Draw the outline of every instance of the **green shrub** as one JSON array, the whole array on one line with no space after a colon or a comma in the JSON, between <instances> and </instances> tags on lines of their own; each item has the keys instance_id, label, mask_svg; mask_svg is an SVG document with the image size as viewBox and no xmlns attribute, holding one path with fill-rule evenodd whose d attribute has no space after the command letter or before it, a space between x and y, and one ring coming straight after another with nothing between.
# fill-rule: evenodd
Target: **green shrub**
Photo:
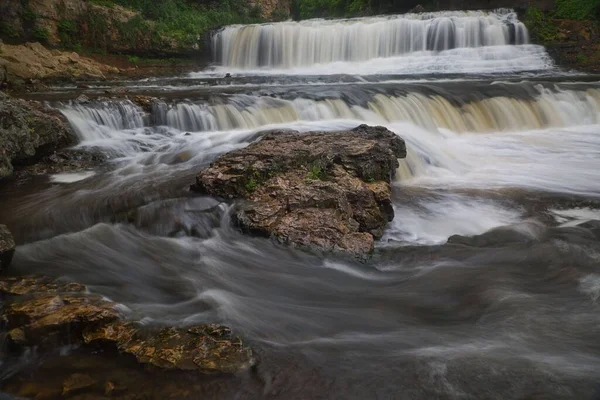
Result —
<instances>
[{"instance_id":1,"label":"green shrub","mask_svg":"<svg viewBox=\"0 0 600 400\"><path fill-rule=\"evenodd\" d=\"M23 10L22 17L23 21L33 23L31 22L35 22L38 17L38 15L32 10L28 7L27 7Z\"/></svg>"},{"instance_id":2,"label":"green shrub","mask_svg":"<svg viewBox=\"0 0 600 400\"><path fill-rule=\"evenodd\" d=\"M129 63L134 64L138 64L139 62L139 57L135 56L128 56L127 58Z\"/></svg>"},{"instance_id":3,"label":"green shrub","mask_svg":"<svg viewBox=\"0 0 600 400\"><path fill-rule=\"evenodd\" d=\"M251 192L255 191L258 185L257 181L252 177L247 181L245 185L245 189L249 192Z\"/></svg>"},{"instance_id":4,"label":"green shrub","mask_svg":"<svg viewBox=\"0 0 600 400\"><path fill-rule=\"evenodd\" d=\"M523 21L534 37L543 43L546 43L556 41L559 33L558 27L554 24L548 16L539 9L535 7L529 7L526 12Z\"/></svg>"},{"instance_id":5,"label":"green shrub","mask_svg":"<svg viewBox=\"0 0 600 400\"><path fill-rule=\"evenodd\" d=\"M46 28L42 27L36 27L33 32L33 37L36 41L43 42L47 42L49 38L49 32Z\"/></svg>"},{"instance_id":6,"label":"green shrub","mask_svg":"<svg viewBox=\"0 0 600 400\"><path fill-rule=\"evenodd\" d=\"M18 32L15 27L7 23L0 23L0 35L5 36L11 38L17 38L20 36Z\"/></svg>"},{"instance_id":7,"label":"green shrub","mask_svg":"<svg viewBox=\"0 0 600 400\"><path fill-rule=\"evenodd\" d=\"M57 27L57 31L60 42L65 47L71 48L77 41L77 32L78 34L77 25L73 20L63 19L58 22Z\"/></svg>"},{"instance_id":8,"label":"green shrub","mask_svg":"<svg viewBox=\"0 0 600 400\"><path fill-rule=\"evenodd\" d=\"M555 5L556 9L555 13L555 17L569 19L580 19L578 20L597 18L600 7L600 0L555 0Z\"/></svg>"},{"instance_id":9,"label":"green shrub","mask_svg":"<svg viewBox=\"0 0 600 400\"><path fill-rule=\"evenodd\" d=\"M581 53L577 55L576 59L577 63L584 64L585 64L589 61L587 56L585 54Z\"/></svg>"},{"instance_id":10,"label":"green shrub","mask_svg":"<svg viewBox=\"0 0 600 400\"><path fill-rule=\"evenodd\" d=\"M325 178L325 172L323 168L319 165L317 164L313 164L315 165L312 165L307 175L307 179L310 180L321 180Z\"/></svg>"}]
</instances>

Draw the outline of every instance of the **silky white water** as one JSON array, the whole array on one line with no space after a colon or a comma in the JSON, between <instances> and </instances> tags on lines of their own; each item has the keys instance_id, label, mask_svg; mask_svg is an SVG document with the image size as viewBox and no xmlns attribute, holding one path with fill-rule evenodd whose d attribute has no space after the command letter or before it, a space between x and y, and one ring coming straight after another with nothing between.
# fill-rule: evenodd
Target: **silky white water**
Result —
<instances>
[{"instance_id":1,"label":"silky white water","mask_svg":"<svg viewBox=\"0 0 600 400\"><path fill-rule=\"evenodd\" d=\"M81 146L99 147L113 156L118 164L108 185L111 189L143 187L145 180L165 181L218 155L246 145L263 129L283 128L303 131L348 129L365 122L384 125L407 141L408 157L400 162L395 186L399 188L425 188L440 192L436 199L396 205L397 218L390 224L389 238L404 243L430 244L442 243L453 234L474 235L499 226L516 223L524 218L522 211L500 204L489 198L469 198L452 192L468 190L528 190L600 197L597 173L600 169L600 93L597 89L577 90L550 89L541 87L531 87L535 94L525 98L492 96L466 102L450 97L424 95L416 91L397 96L378 94L367 96L366 105L353 105L342 99L316 100L298 98L294 100L236 95L214 105L191 103L156 103L153 119L159 126L143 126L148 119L138 107L128 102L102 109L111 117L92 109L98 105L66 105L63 111L82 139ZM129 115L135 115L138 127L126 128Z\"/></svg>"},{"instance_id":2,"label":"silky white water","mask_svg":"<svg viewBox=\"0 0 600 400\"><path fill-rule=\"evenodd\" d=\"M448 12L424 14L411 14L389 17L374 17L335 21L316 20L227 27L213 36L213 47L217 61L227 67L250 69L259 67L282 68L294 68L341 61L356 62L414 53L429 52L429 56L435 57L435 53L451 49L528 44L528 31L512 11L502 10L497 12Z\"/></svg>"}]
</instances>

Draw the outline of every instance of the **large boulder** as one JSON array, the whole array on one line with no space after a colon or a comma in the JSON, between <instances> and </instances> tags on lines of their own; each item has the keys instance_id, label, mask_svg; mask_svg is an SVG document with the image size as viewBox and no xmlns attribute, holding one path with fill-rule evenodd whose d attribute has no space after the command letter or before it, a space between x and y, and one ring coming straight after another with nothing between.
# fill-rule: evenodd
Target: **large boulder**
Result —
<instances>
[{"instance_id":1,"label":"large boulder","mask_svg":"<svg viewBox=\"0 0 600 400\"><path fill-rule=\"evenodd\" d=\"M75 143L76 137L65 118L57 111L49 109L37 102L12 98L0 92L0 179L12 175L14 163L23 164L32 163L44 155L51 154L56 150Z\"/></svg>"},{"instance_id":2,"label":"large boulder","mask_svg":"<svg viewBox=\"0 0 600 400\"><path fill-rule=\"evenodd\" d=\"M132 322L123 321L116 304L98 295L90 294L85 286L71 282L58 282L49 277L5 277L0 280L0 298L3 304L0 314L0 325L6 330L0 337L12 352L17 352L28 347L36 347L41 350L52 350L59 346L69 344L92 345L96 347L108 346L121 352L135 357L139 363L151 365L162 369L195 370L206 373L231 373L250 367L254 362L251 350L226 327L211 324L186 327L143 327Z\"/></svg>"},{"instance_id":3,"label":"large boulder","mask_svg":"<svg viewBox=\"0 0 600 400\"><path fill-rule=\"evenodd\" d=\"M15 249L15 243L11 233L5 225L0 225L0 272L6 269L10 265Z\"/></svg>"},{"instance_id":4,"label":"large boulder","mask_svg":"<svg viewBox=\"0 0 600 400\"><path fill-rule=\"evenodd\" d=\"M269 132L259 141L243 149L226 154L218 159L208 168L200 172L192 189L198 192L229 199L245 199L236 215L236 219L242 228L251 233L273 237L280 242L318 250L349 253L362 259L373 251L374 239L380 238L387 223L393 219L390 182L399 164L397 159L407 156L404 140L385 128L362 125L350 131L301 133L286 131Z\"/></svg>"}]
</instances>

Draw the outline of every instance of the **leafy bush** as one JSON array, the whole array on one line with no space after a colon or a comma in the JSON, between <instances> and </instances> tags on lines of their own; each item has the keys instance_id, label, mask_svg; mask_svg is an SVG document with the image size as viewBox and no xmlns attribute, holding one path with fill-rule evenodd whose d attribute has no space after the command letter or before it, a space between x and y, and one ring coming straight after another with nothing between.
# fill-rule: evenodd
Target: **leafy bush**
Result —
<instances>
[{"instance_id":1,"label":"leafy bush","mask_svg":"<svg viewBox=\"0 0 600 400\"><path fill-rule=\"evenodd\" d=\"M524 17L523 21L527 27L537 39L543 43L546 43L556 41L559 33L558 27L552 22L550 18L539 9L535 7L528 8Z\"/></svg>"},{"instance_id":2,"label":"leafy bush","mask_svg":"<svg viewBox=\"0 0 600 400\"><path fill-rule=\"evenodd\" d=\"M36 41L43 42L43 43L48 41L49 37L49 32L46 28L42 27L36 27L33 32L33 37Z\"/></svg>"},{"instance_id":3,"label":"leafy bush","mask_svg":"<svg viewBox=\"0 0 600 400\"><path fill-rule=\"evenodd\" d=\"M58 22L57 26L57 30L58 36L62 45L69 48L73 46L77 41L77 31L78 33L77 25L74 20L63 19Z\"/></svg>"},{"instance_id":4,"label":"leafy bush","mask_svg":"<svg viewBox=\"0 0 600 400\"><path fill-rule=\"evenodd\" d=\"M600 7L600 0L555 0L556 11L555 12L555 17L559 18L574 19L590 19L599 17Z\"/></svg>"}]
</instances>

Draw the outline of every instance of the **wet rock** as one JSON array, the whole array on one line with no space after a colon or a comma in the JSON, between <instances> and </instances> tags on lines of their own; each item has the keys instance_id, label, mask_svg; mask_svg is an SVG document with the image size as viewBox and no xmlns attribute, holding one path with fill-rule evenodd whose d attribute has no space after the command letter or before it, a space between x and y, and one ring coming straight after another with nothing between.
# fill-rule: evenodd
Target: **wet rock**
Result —
<instances>
[{"instance_id":1,"label":"wet rock","mask_svg":"<svg viewBox=\"0 0 600 400\"><path fill-rule=\"evenodd\" d=\"M422 13L426 12L426 10L422 5L418 4L418 5L414 7L414 8L409 11L409 13Z\"/></svg>"},{"instance_id":2,"label":"wet rock","mask_svg":"<svg viewBox=\"0 0 600 400\"><path fill-rule=\"evenodd\" d=\"M140 106L144 111L148 113L152 113L152 107L153 103L158 99L148 96L140 95L130 96L130 100L134 103Z\"/></svg>"},{"instance_id":3,"label":"wet rock","mask_svg":"<svg viewBox=\"0 0 600 400\"><path fill-rule=\"evenodd\" d=\"M63 382L63 386L62 395L67 396L82 392L83 391L87 391L94 387L96 382L93 378L86 374L76 373L70 376Z\"/></svg>"},{"instance_id":4,"label":"wet rock","mask_svg":"<svg viewBox=\"0 0 600 400\"><path fill-rule=\"evenodd\" d=\"M502 247L514 244L531 242L535 238L529 233L520 231L506 227L500 227L491 230L480 235L470 236L454 235L449 238L447 242L449 244L455 244L476 247Z\"/></svg>"},{"instance_id":5,"label":"wet rock","mask_svg":"<svg viewBox=\"0 0 600 400\"><path fill-rule=\"evenodd\" d=\"M70 282L60 282L44 277L9 277L0 279L0 293L4 302L0 314L0 324L6 332L4 336L11 350L18 351L26 347L36 346L43 350L66 344L79 344L116 349L122 353L132 355L141 363L163 369L196 370L206 373L232 373L249 367L254 363L251 350L243 345L242 341L233 335L227 326L207 325L183 328L164 327L142 328L133 323L121 320L116 304L97 295L88 293L85 286ZM63 394L71 394L95 384L81 376L71 376L64 386ZM113 384L107 391L116 393L122 390Z\"/></svg>"},{"instance_id":6,"label":"wet rock","mask_svg":"<svg viewBox=\"0 0 600 400\"><path fill-rule=\"evenodd\" d=\"M373 251L374 239L380 238L387 223L393 219L390 182L399 164L397 159L407 156L404 141L386 128L362 125L350 131L301 133L286 131L270 132L259 141L243 149L226 154L215 161L208 169L201 171L192 190L228 199L245 199L235 217L242 229L250 233L272 237L279 242L317 250L349 253L362 259Z\"/></svg>"},{"instance_id":7,"label":"wet rock","mask_svg":"<svg viewBox=\"0 0 600 400\"><path fill-rule=\"evenodd\" d=\"M0 225L0 272L1 272L7 269L11 262L15 251L15 243L11 233L5 225Z\"/></svg>"},{"instance_id":8,"label":"wet rock","mask_svg":"<svg viewBox=\"0 0 600 400\"><path fill-rule=\"evenodd\" d=\"M65 118L59 112L47 108L37 102L14 99L0 92L0 179L11 175L15 165L25 165L33 163L43 156L74 143L76 137Z\"/></svg>"},{"instance_id":9,"label":"wet rock","mask_svg":"<svg viewBox=\"0 0 600 400\"><path fill-rule=\"evenodd\" d=\"M102 343L113 343L122 353L131 354L142 364L147 364L164 369L193 370L200 370L207 373L214 373L219 372L232 373L249 367L253 364L252 353L250 349L245 347L240 339L233 336L229 328L216 325L206 325L187 328L164 328L156 332L144 332L131 323L120 322L107 325L84 333L84 340L86 344Z\"/></svg>"}]
</instances>

